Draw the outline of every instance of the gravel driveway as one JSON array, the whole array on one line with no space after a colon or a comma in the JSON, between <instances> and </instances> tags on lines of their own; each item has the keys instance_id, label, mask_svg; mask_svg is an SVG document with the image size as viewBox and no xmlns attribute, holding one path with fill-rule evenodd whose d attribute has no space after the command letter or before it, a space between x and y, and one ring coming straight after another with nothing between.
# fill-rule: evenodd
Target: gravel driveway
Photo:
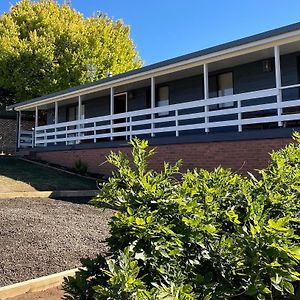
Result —
<instances>
[{"instance_id":1,"label":"gravel driveway","mask_svg":"<svg viewBox=\"0 0 300 300\"><path fill-rule=\"evenodd\" d=\"M105 251L105 245L101 242L108 234L108 229L107 224L114 211L108 209L102 210L86 204L76 204L69 202L44 198L36 198L32 199L14 199L0 200L0 287L18 282L67 270L80 266L80 257L95 256L97 253Z\"/></svg>"}]
</instances>

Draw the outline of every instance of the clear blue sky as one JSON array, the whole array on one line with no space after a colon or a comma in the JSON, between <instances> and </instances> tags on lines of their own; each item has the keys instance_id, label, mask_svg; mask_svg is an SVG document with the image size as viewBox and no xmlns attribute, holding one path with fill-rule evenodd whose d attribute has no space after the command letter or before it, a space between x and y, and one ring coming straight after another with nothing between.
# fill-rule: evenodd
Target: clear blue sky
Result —
<instances>
[{"instance_id":1,"label":"clear blue sky","mask_svg":"<svg viewBox=\"0 0 300 300\"><path fill-rule=\"evenodd\" d=\"M177 0L72 0L72 7L80 11L86 16L90 16L96 11L103 11L115 19L123 19L125 23L131 25L131 36L137 45L138 50L146 65L229 41L300 21L300 0ZM0 0L0 13L8 11L11 2L15 4L15 0Z\"/></svg>"}]
</instances>

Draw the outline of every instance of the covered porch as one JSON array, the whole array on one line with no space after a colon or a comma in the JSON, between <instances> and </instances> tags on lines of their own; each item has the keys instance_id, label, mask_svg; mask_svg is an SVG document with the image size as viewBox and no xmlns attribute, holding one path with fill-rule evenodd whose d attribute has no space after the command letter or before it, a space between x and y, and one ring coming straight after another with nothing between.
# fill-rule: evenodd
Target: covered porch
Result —
<instances>
[{"instance_id":1,"label":"covered porch","mask_svg":"<svg viewBox=\"0 0 300 300\"><path fill-rule=\"evenodd\" d=\"M128 140L134 136L149 138L190 135L206 135L218 132L241 132L256 129L266 129L298 126L300 119L299 71L300 39L299 35L279 40L266 42L255 47L241 48L230 51L216 52L213 56L196 59L173 65L168 68L159 68L137 75L113 79L93 87L54 97L18 107L18 148L29 147L33 148L97 143ZM22 130L22 111L31 111L35 117L35 126L31 132Z\"/></svg>"}]
</instances>

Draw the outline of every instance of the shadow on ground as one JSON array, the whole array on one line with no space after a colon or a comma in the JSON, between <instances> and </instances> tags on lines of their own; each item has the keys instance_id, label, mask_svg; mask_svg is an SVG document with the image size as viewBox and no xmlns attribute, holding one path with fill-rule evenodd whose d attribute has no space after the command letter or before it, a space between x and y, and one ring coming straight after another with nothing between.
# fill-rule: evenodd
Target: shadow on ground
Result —
<instances>
[{"instance_id":1,"label":"shadow on ground","mask_svg":"<svg viewBox=\"0 0 300 300\"><path fill-rule=\"evenodd\" d=\"M81 177L45 167L21 160L11 156L0 156L0 186L10 185L8 187L12 192L15 184L18 192L18 182L20 186L26 184L38 191L61 190L96 190L97 188L95 180Z\"/></svg>"}]
</instances>

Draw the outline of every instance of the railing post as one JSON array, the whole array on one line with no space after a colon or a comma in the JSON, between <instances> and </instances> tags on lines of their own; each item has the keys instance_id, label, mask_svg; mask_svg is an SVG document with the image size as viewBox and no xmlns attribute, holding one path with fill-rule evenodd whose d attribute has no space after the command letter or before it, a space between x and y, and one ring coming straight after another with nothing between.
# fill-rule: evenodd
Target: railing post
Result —
<instances>
[{"instance_id":1,"label":"railing post","mask_svg":"<svg viewBox=\"0 0 300 300\"><path fill-rule=\"evenodd\" d=\"M94 122L94 140L93 138L94 142L95 144L97 142L96 135L97 134L96 129L96 122Z\"/></svg>"},{"instance_id":2,"label":"railing post","mask_svg":"<svg viewBox=\"0 0 300 300\"><path fill-rule=\"evenodd\" d=\"M151 77L151 109L154 109L155 107L155 78L153 77ZM153 131L155 127L155 126L154 122L153 122L155 118L155 114L152 113L151 116L151 121L152 119L151 126L151 137L154 137L155 135L155 133Z\"/></svg>"},{"instance_id":3,"label":"railing post","mask_svg":"<svg viewBox=\"0 0 300 300\"><path fill-rule=\"evenodd\" d=\"M110 131L111 135L110 139L113 140L113 127L114 121L113 123L114 107L114 87L111 87L110 90L110 114L111 118L110 123Z\"/></svg>"},{"instance_id":4,"label":"railing post","mask_svg":"<svg viewBox=\"0 0 300 300\"><path fill-rule=\"evenodd\" d=\"M130 137L130 141L132 138L132 116L130 116L129 119L129 127Z\"/></svg>"},{"instance_id":5,"label":"railing post","mask_svg":"<svg viewBox=\"0 0 300 300\"><path fill-rule=\"evenodd\" d=\"M282 101L282 94L281 85L282 87L281 79L281 75L280 56L280 51L279 46L274 46L275 65L275 76L277 92L277 104L279 104L280 105ZM279 118L278 125L280 128L282 125L281 117L282 113L282 108L278 107L277 110L277 114Z\"/></svg>"},{"instance_id":6,"label":"railing post","mask_svg":"<svg viewBox=\"0 0 300 300\"><path fill-rule=\"evenodd\" d=\"M206 102L208 98L209 100L209 89L208 72L208 65L206 64L203 65L204 81L204 99ZM208 122L209 124L209 117L207 115L209 111L209 106L207 105L206 104L204 108L205 112L205 132L208 133L209 131Z\"/></svg>"},{"instance_id":7,"label":"railing post","mask_svg":"<svg viewBox=\"0 0 300 300\"><path fill-rule=\"evenodd\" d=\"M176 137L180 136L179 135L178 124L178 111L176 108L175 113L175 119L176 133Z\"/></svg>"},{"instance_id":8,"label":"railing post","mask_svg":"<svg viewBox=\"0 0 300 300\"><path fill-rule=\"evenodd\" d=\"M242 118L242 115L240 111L241 107L241 101L239 100L237 101L238 115L238 120L239 122L238 127L238 131L241 132L242 132L242 126L241 122Z\"/></svg>"}]
</instances>

